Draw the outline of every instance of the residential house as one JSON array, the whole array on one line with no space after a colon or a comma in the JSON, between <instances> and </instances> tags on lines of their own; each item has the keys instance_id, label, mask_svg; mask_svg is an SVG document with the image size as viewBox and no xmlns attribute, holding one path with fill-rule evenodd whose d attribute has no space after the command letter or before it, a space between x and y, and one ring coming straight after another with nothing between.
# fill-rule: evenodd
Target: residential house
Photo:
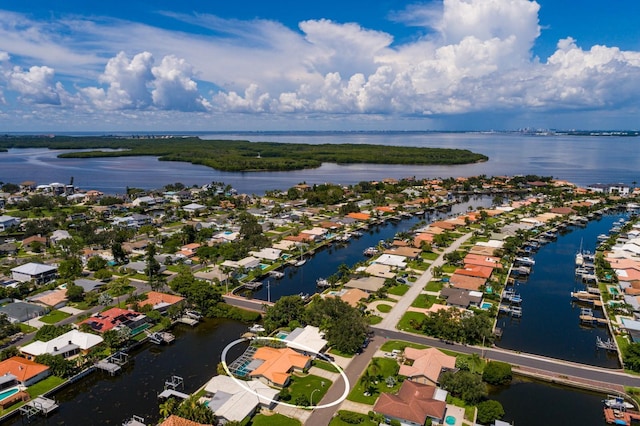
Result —
<instances>
[{"instance_id":1,"label":"residential house","mask_svg":"<svg viewBox=\"0 0 640 426\"><path fill-rule=\"evenodd\" d=\"M344 286L346 288L356 288L364 291L368 293L374 293L378 290L384 286L385 279L378 277L363 277L365 278L352 279L347 282Z\"/></svg>"},{"instance_id":2,"label":"residential house","mask_svg":"<svg viewBox=\"0 0 640 426\"><path fill-rule=\"evenodd\" d=\"M215 414L220 424L234 421L240 423L253 416L260 407L269 408L275 404L272 402L278 398L279 390L270 387L258 380L245 381L241 387L235 379L225 375L219 375L212 378L205 386L205 395L204 397L207 401L207 405Z\"/></svg>"},{"instance_id":3,"label":"residential house","mask_svg":"<svg viewBox=\"0 0 640 426\"><path fill-rule=\"evenodd\" d=\"M328 342L324 337L324 333L321 332L318 327L308 325L303 328L299 327L290 332L284 340L287 342L289 347L298 351L306 355L313 356L324 351L326 349Z\"/></svg>"},{"instance_id":4,"label":"residential house","mask_svg":"<svg viewBox=\"0 0 640 426\"><path fill-rule=\"evenodd\" d=\"M56 245L62 240L72 238L68 231L64 230L54 230L50 238L51 244Z\"/></svg>"},{"instance_id":5,"label":"residential house","mask_svg":"<svg viewBox=\"0 0 640 426\"><path fill-rule=\"evenodd\" d=\"M184 297L171 294L153 291L146 293L147 299L139 302L139 306L144 307L142 306L151 305L153 309L162 313L166 312L170 307L176 305L180 305L184 303L185 299Z\"/></svg>"},{"instance_id":6,"label":"residential house","mask_svg":"<svg viewBox=\"0 0 640 426\"><path fill-rule=\"evenodd\" d=\"M434 386L427 385L409 380L405 380L402 384L397 394L382 393L373 407L373 411L383 415L388 421L393 420L398 420L402 425L417 426L423 426L428 418L437 424L442 424L446 410L446 392L440 390Z\"/></svg>"},{"instance_id":7,"label":"residential house","mask_svg":"<svg viewBox=\"0 0 640 426\"><path fill-rule=\"evenodd\" d=\"M264 248L259 251L250 251L249 253L250 255L259 259L264 260L271 262L277 261L282 256L282 250L275 248Z\"/></svg>"},{"instance_id":8,"label":"residential house","mask_svg":"<svg viewBox=\"0 0 640 426\"><path fill-rule=\"evenodd\" d=\"M103 342L103 338L95 334L82 332L78 330L72 330L64 334L48 341L35 341L25 346L19 348L20 352L25 355L28 359L33 360L36 356L44 354L60 355L64 358L71 358L80 354L84 354L88 353L90 349Z\"/></svg>"},{"instance_id":9,"label":"residential house","mask_svg":"<svg viewBox=\"0 0 640 426\"><path fill-rule=\"evenodd\" d=\"M5 314L10 322L17 323L25 322L31 319L36 318L45 314L50 310L43 306L21 301L15 301L0 307L0 314Z\"/></svg>"},{"instance_id":10,"label":"residential house","mask_svg":"<svg viewBox=\"0 0 640 426\"><path fill-rule=\"evenodd\" d=\"M46 247L47 243L47 238L40 235L33 235L29 237L28 237L23 240L22 241L22 247L26 250L30 250L34 248L35 246L40 245L40 249L42 249Z\"/></svg>"},{"instance_id":11,"label":"residential house","mask_svg":"<svg viewBox=\"0 0 640 426\"><path fill-rule=\"evenodd\" d=\"M404 351L404 358L412 363L411 365L405 364L400 365L399 374L405 376L410 380L429 385L438 385L440 374L444 371L455 370L456 357L448 355L435 348L417 349L406 347Z\"/></svg>"},{"instance_id":12,"label":"residential house","mask_svg":"<svg viewBox=\"0 0 640 426\"><path fill-rule=\"evenodd\" d=\"M203 424L190 420L178 416L173 414L161 422L158 426L212 426ZM124 424L130 424L129 422Z\"/></svg>"},{"instance_id":13,"label":"residential house","mask_svg":"<svg viewBox=\"0 0 640 426\"><path fill-rule=\"evenodd\" d=\"M17 218L11 216L3 215L1 216L0 217L0 232L2 232L6 231L12 227L19 225L21 219Z\"/></svg>"},{"instance_id":14,"label":"residential house","mask_svg":"<svg viewBox=\"0 0 640 426\"><path fill-rule=\"evenodd\" d=\"M104 283L100 281L96 280L86 279L80 278L82 279L78 279L74 280L74 284L78 286L82 287L84 292L87 293L94 291L99 291L104 285Z\"/></svg>"},{"instance_id":15,"label":"residential house","mask_svg":"<svg viewBox=\"0 0 640 426\"><path fill-rule=\"evenodd\" d=\"M58 309L65 306L67 302L67 288L57 289L45 291L34 296L27 298L31 302L38 303L52 309Z\"/></svg>"},{"instance_id":16,"label":"residential house","mask_svg":"<svg viewBox=\"0 0 640 426\"><path fill-rule=\"evenodd\" d=\"M370 294L366 292L357 288L353 288L349 289L343 289L338 292L334 294L330 293L324 297L338 297L344 302L355 308L363 300L367 300Z\"/></svg>"},{"instance_id":17,"label":"residential house","mask_svg":"<svg viewBox=\"0 0 640 426\"><path fill-rule=\"evenodd\" d=\"M383 254L373 261L374 263L386 265L400 269L405 269L407 266L407 258L404 256L392 254Z\"/></svg>"},{"instance_id":18,"label":"residential house","mask_svg":"<svg viewBox=\"0 0 640 426\"><path fill-rule=\"evenodd\" d=\"M254 360L252 364L257 361L258 366L248 375L263 381L268 385L283 388L288 384L292 371L302 371L310 367L311 361L310 357L301 354L290 348L284 348L278 349L264 346L257 349L253 356Z\"/></svg>"},{"instance_id":19,"label":"residential house","mask_svg":"<svg viewBox=\"0 0 640 426\"><path fill-rule=\"evenodd\" d=\"M34 362L25 358L17 356L14 356L1 362L0 363L0 376L13 375L21 385L28 387L42 380L50 375L50 370L48 366Z\"/></svg>"},{"instance_id":20,"label":"residential house","mask_svg":"<svg viewBox=\"0 0 640 426\"><path fill-rule=\"evenodd\" d=\"M482 286L486 284L486 279L479 277L477 277L454 273L449 279L450 286L454 288L472 291L478 291Z\"/></svg>"},{"instance_id":21,"label":"residential house","mask_svg":"<svg viewBox=\"0 0 640 426\"><path fill-rule=\"evenodd\" d=\"M133 331L139 327L147 323L148 319L146 316L138 312L132 310L117 308L112 308L103 312L99 312L79 323L78 325L87 324L95 331L99 333L103 333L114 328L127 327Z\"/></svg>"},{"instance_id":22,"label":"residential house","mask_svg":"<svg viewBox=\"0 0 640 426\"><path fill-rule=\"evenodd\" d=\"M27 282L32 280L37 284L44 284L57 278L57 267L39 263L30 262L11 269L13 279L22 282Z\"/></svg>"},{"instance_id":23,"label":"residential house","mask_svg":"<svg viewBox=\"0 0 640 426\"><path fill-rule=\"evenodd\" d=\"M196 203L191 203L182 207L182 209L186 212L191 214L195 214L206 209L206 206Z\"/></svg>"},{"instance_id":24,"label":"residential house","mask_svg":"<svg viewBox=\"0 0 640 426\"><path fill-rule=\"evenodd\" d=\"M448 305L467 309L472 306L479 307L482 300L482 293L477 291L471 291L455 288L443 288L440 293L440 296L446 300Z\"/></svg>"}]
</instances>

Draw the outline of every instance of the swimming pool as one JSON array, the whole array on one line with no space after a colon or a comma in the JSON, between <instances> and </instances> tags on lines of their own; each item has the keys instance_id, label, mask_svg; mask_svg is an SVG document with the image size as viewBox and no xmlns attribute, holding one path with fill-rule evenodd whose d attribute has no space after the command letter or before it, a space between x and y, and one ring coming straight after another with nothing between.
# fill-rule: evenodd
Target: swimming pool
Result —
<instances>
[{"instance_id":1,"label":"swimming pool","mask_svg":"<svg viewBox=\"0 0 640 426\"><path fill-rule=\"evenodd\" d=\"M490 309L493 305L492 303L486 302L482 302L481 307L481 309L486 310Z\"/></svg>"},{"instance_id":2,"label":"swimming pool","mask_svg":"<svg viewBox=\"0 0 640 426\"><path fill-rule=\"evenodd\" d=\"M287 338L289 334L290 333L286 332L280 331L282 332L278 332L275 337L279 339L283 340Z\"/></svg>"},{"instance_id":3,"label":"swimming pool","mask_svg":"<svg viewBox=\"0 0 640 426\"><path fill-rule=\"evenodd\" d=\"M445 421L446 424L449 425L454 425L456 422L456 418L453 416L446 416Z\"/></svg>"},{"instance_id":4,"label":"swimming pool","mask_svg":"<svg viewBox=\"0 0 640 426\"><path fill-rule=\"evenodd\" d=\"M2 401L7 398L19 392L19 388L18 387L14 387L1 392L0 393L0 401Z\"/></svg>"}]
</instances>

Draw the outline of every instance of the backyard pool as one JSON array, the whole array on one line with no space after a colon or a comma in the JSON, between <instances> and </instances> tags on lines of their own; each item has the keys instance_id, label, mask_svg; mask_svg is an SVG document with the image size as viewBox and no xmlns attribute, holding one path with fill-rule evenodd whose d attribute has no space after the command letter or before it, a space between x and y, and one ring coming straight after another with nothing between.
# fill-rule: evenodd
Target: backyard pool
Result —
<instances>
[{"instance_id":1,"label":"backyard pool","mask_svg":"<svg viewBox=\"0 0 640 426\"><path fill-rule=\"evenodd\" d=\"M13 387L11 388L6 390L2 392L0 392L0 401L2 401L7 398L19 392L19 388L17 387Z\"/></svg>"},{"instance_id":2,"label":"backyard pool","mask_svg":"<svg viewBox=\"0 0 640 426\"><path fill-rule=\"evenodd\" d=\"M492 303L488 302L482 302L481 307L481 309L486 310L490 309L493 305Z\"/></svg>"},{"instance_id":3,"label":"backyard pool","mask_svg":"<svg viewBox=\"0 0 640 426\"><path fill-rule=\"evenodd\" d=\"M282 332L278 332L275 337L279 339L283 340L287 338L289 334L288 332L280 331Z\"/></svg>"}]
</instances>

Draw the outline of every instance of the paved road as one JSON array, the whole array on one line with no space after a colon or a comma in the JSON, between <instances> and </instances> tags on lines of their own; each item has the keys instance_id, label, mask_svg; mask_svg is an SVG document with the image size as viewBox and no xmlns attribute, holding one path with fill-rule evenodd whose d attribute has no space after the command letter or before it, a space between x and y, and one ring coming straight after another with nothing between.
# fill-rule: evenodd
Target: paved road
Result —
<instances>
[{"instance_id":1,"label":"paved road","mask_svg":"<svg viewBox=\"0 0 640 426\"><path fill-rule=\"evenodd\" d=\"M456 250L468 239L472 236L472 233L468 233L459 238L448 247L443 250L438 257L429 267L410 287L403 297L394 305L392 309L376 327L384 329L395 330L397 324L402 317L427 284L432 278L432 271L434 267L441 266L445 263L444 258L445 255Z\"/></svg>"},{"instance_id":2,"label":"paved road","mask_svg":"<svg viewBox=\"0 0 640 426\"><path fill-rule=\"evenodd\" d=\"M363 373L375 353L382 345L385 339L379 336L375 336L361 355L355 355L345 370L351 389ZM322 409L315 409L309 418L305 423L307 425L328 425L340 405ZM335 381L318 405L327 404L340 398L344 391L344 383L342 379Z\"/></svg>"},{"instance_id":3,"label":"paved road","mask_svg":"<svg viewBox=\"0 0 640 426\"><path fill-rule=\"evenodd\" d=\"M269 303L265 301L253 299L247 299L243 297L236 296L230 295L223 295L224 302L230 305L249 310L258 312L263 313L265 312L265 305L273 305L273 303Z\"/></svg>"}]
</instances>

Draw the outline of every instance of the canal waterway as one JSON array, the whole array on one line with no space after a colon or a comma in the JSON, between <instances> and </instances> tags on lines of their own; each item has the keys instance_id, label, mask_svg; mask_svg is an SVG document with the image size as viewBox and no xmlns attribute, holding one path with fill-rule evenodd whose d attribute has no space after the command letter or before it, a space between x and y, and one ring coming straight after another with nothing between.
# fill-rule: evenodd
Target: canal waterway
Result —
<instances>
[{"instance_id":1,"label":"canal waterway","mask_svg":"<svg viewBox=\"0 0 640 426\"><path fill-rule=\"evenodd\" d=\"M147 424L154 424L159 418L159 404L157 396L164 388L164 382L174 375L182 377L184 381L184 389L177 389L188 394L195 392L216 374L216 370L223 348L247 331L247 325L236 321L226 320L207 320L192 328L184 325L177 325L172 331L176 336L176 341L168 346L156 346L149 344L131 352L130 360L121 373L112 377L105 373L97 371L56 393L53 397L60 403L60 408L48 418L30 424L65 425L120 425L134 415L143 417ZM246 346L238 345L230 350L229 357L234 360L242 353ZM23 419L18 416L12 419L11 425L23 425Z\"/></svg>"},{"instance_id":2,"label":"canal waterway","mask_svg":"<svg viewBox=\"0 0 640 426\"><path fill-rule=\"evenodd\" d=\"M586 289L575 275L575 255L581 249L595 252L598 234L608 234L614 222L627 215L621 213L604 215L601 219L590 221L586 227L571 227L569 233L559 235L557 240L541 247L534 257L536 263L528 280L519 282L515 289L522 297L522 317L517 319L500 314L497 325L503 330L502 338L496 343L500 347L575 362L610 368L619 368L619 362L616 355L596 348L597 336L606 341L610 336L607 327L594 327L581 325L579 319L581 306L571 301L571 292Z\"/></svg>"},{"instance_id":3,"label":"canal waterway","mask_svg":"<svg viewBox=\"0 0 640 426\"><path fill-rule=\"evenodd\" d=\"M492 389L488 398L500 401L506 413L503 420L515 426L564 425L601 426L606 425L603 415L603 405L601 401L605 398L605 395L529 379L516 376L508 387Z\"/></svg>"},{"instance_id":4,"label":"canal waterway","mask_svg":"<svg viewBox=\"0 0 640 426\"><path fill-rule=\"evenodd\" d=\"M306 295L312 295L318 291L316 284L317 278L326 278L338 271L340 265L344 264L351 268L356 264L368 259L363 253L366 248L378 245L381 240L386 241L392 240L397 233L408 231L422 222L426 224L449 216L455 216L467 212L469 208L491 207L492 198L487 196L478 196L453 205L448 213L439 212L406 218L396 221L388 220L381 224L372 226L364 231L362 237L354 237L344 244L335 243L330 246L319 248L315 254L307 259L305 264L299 267L290 265L281 270L285 276L278 280L271 278L263 280L263 286L251 294L254 299L276 301L282 296L299 294Z\"/></svg>"}]
</instances>

